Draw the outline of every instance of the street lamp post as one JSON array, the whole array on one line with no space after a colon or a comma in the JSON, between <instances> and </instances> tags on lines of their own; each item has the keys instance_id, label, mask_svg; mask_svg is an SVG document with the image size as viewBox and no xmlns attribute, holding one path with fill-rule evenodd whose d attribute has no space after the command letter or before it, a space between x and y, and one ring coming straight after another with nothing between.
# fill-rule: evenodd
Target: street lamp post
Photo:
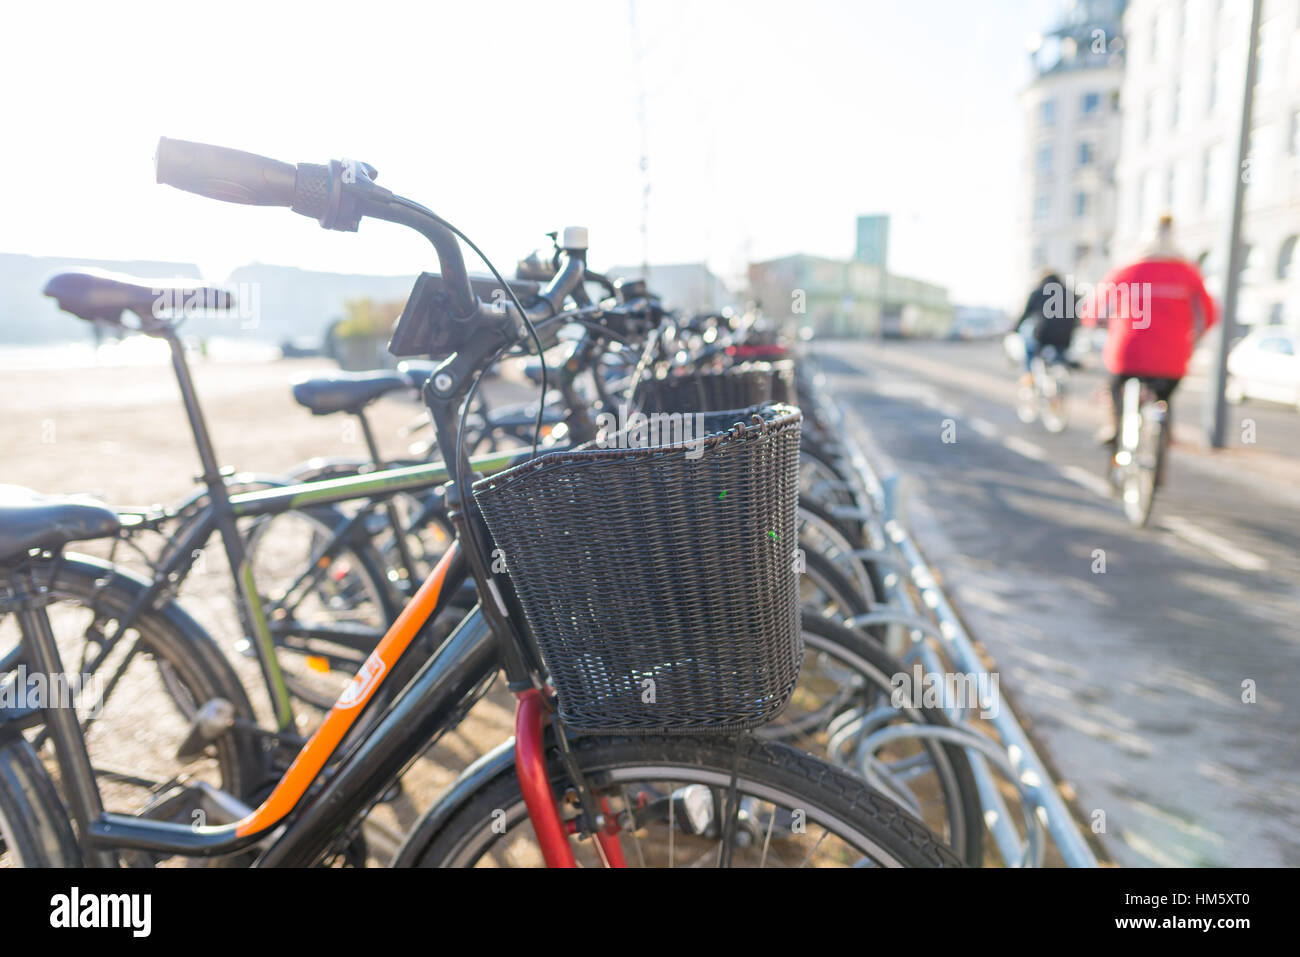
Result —
<instances>
[{"instance_id":1,"label":"street lamp post","mask_svg":"<svg viewBox=\"0 0 1300 957\"><path fill-rule=\"evenodd\" d=\"M1225 394L1227 358L1235 330L1243 252L1241 234L1245 188L1247 184L1246 166L1249 151L1254 89L1256 81L1258 40L1261 16L1262 0L1253 0L1236 164L1233 173L1233 201L1229 233L1224 298L1215 359L1211 374L1210 402L1205 409L1205 426L1210 447L1224 448L1226 429L1226 405Z\"/></svg>"}]
</instances>

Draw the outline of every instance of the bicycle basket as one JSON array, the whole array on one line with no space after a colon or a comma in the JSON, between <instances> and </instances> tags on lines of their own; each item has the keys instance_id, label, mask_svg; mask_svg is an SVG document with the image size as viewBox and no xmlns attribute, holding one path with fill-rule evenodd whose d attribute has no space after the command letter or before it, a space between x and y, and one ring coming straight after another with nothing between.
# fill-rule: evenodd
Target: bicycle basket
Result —
<instances>
[{"instance_id":1,"label":"bicycle basket","mask_svg":"<svg viewBox=\"0 0 1300 957\"><path fill-rule=\"evenodd\" d=\"M649 380L642 384L640 397L644 411L673 412L707 412L746 408L777 400L773 393L774 367L766 362L745 362L722 369L693 370L684 374L674 374Z\"/></svg>"},{"instance_id":2,"label":"bicycle basket","mask_svg":"<svg viewBox=\"0 0 1300 957\"><path fill-rule=\"evenodd\" d=\"M744 410L674 418L700 429L680 441L656 441L652 416L649 445L639 440L626 430L603 443L548 455L476 483L473 492L504 560L556 690L562 718L571 730L586 733L730 732L759 726L779 713L793 692L802 658L795 552L800 412L792 406L768 405Z\"/></svg>"}]
</instances>

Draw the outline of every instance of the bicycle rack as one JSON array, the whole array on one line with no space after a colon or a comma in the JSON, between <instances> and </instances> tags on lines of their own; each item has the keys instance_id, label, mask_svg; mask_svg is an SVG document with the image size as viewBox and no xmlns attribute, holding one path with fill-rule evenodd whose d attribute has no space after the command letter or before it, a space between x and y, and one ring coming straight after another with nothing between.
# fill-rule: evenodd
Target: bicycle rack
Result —
<instances>
[{"instance_id":1,"label":"bicycle rack","mask_svg":"<svg viewBox=\"0 0 1300 957\"><path fill-rule=\"evenodd\" d=\"M949 728L908 724L872 729L876 716L851 712L839 717L832 728L833 754L853 745L852 764L869 781L891 795L903 791L873 759L875 748L897 738L929 738L963 746L971 763L987 826L1005 866L1042 866L1047 834L1068 867L1095 867L1099 864L1042 762L996 684L990 680L971 639L907 529L899 489L901 475L881 481L847 428L844 412L820 391L817 398L828 419L837 424L850 474L857 480L852 491L859 506L835 506L831 513L863 522L869 531L872 547L854 554L877 563L885 577L890 603L847 622L856 627L887 625L905 648L902 659L919 661L927 674L945 674L940 651L959 669L991 689L981 714L998 738L973 728L969 711L950 701L945 709L954 726ZM1026 838L1022 840L995 780L994 769L1017 789Z\"/></svg>"}]
</instances>

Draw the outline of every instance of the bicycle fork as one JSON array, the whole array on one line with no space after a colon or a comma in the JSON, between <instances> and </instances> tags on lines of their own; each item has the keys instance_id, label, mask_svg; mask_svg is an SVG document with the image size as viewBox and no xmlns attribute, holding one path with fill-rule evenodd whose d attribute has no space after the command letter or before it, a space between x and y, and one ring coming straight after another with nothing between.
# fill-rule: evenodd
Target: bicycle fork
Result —
<instances>
[{"instance_id":1,"label":"bicycle fork","mask_svg":"<svg viewBox=\"0 0 1300 957\"><path fill-rule=\"evenodd\" d=\"M530 688L516 693L515 738L515 766L528 815L542 852L544 862L548 868L571 868L577 866L568 838L570 830L561 819L546 767L543 727L548 710L546 700L538 689ZM619 868L627 866L618 839L617 821L609 822L598 817L590 822L605 866ZM606 816L610 815L609 805L602 800L602 807ZM579 790L585 790L585 785L579 781L574 781ZM562 729L557 729L557 736L564 733Z\"/></svg>"}]
</instances>

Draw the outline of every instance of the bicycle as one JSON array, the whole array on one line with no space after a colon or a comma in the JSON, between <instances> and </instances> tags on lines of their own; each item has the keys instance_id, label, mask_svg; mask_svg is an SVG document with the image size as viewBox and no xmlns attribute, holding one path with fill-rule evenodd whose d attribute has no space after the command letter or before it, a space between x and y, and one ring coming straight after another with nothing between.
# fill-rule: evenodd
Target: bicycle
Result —
<instances>
[{"instance_id":1,"label":"bicycle","mask_svg":"<svg viewBox=\"0 0 1300 957\"><path fill-rule=\"evenodd\" d=\"M841 713L857 709L873 714L875 723L897 720L898 712L880 704L889 700L887 683L879 680L880 675L898 675L905 667L878 650L875 657L861 649L865 640L856 630L840 627L834 622L866 614L884 591L874 564L861 560L861 547L848 542L837 523L816 499L801 499L798 530L802 567L801 596L806 616L803 638L807 650L797 696L799 719L783 718L784 740L796 740L804 748L827 754L830 725ZM898 786L899 793L920 801L907 790L926 792L933 806L925 819L932 828L949 836L950 843L971 863L981 860L982 832L968 761L958 748L942 754L922 743L920 755L914 741L907 741L876 760L882 777L889 777L889 762L911 764L911 782ZM767 398L766 367L738 366L738 384L724 384L733 370L710 371L705 379L681 377L672 381L689 383L687 393L694 396L689 406L703 410ZM332 476L373 467L374 463L354 460L321 464ZM578 400L569 389L560 389L570 398L547 406L562 423ZM941 709L927 708L908 716L916 724L946 723ZM561 381L569 383L584 367L583 362L561 362ZM412 537L431 518L429 510L418 505L407 513L421 512L423 518L409 526ZM871 722L859 726L855 740L864 740L872 729ZM884 627L871 626L872 638L884 641ZM863 696L877 695L875 705L860 705ZM715 393L734 396L717 407ZM848 488L837 467L836 485ZM446 526L445 513L435 516L441 528ZM818 447L829 450L831 444L824 436ZM421 365L421 381L427 380L430 371ZM938 783L919 780L929 773ZM607 310L602 321L614 318ZM583 351L579 344L570 356ZM475 431L467 441L473 447Z\"/></svg>"},{"instance_id":2,"label":"bicycle","mask_svg":"<svg viewBox=\"0 0 1300 957\"><path fill-rule=\"evenodd\" d=\"M1056 434L1064 431L1068 424L1069 363L1060 350L1053 346L1043 346L1035 355L1029 365L1030 384L1019 387L1017 395L1017 415L1022 423L1031 424L1038 418L1048 432ZM1049 349L1051 353L1050 358L1046 354Z\"/></svg>"},{"instance_id":3,"label":"bicycle","mask_svg":"<svg viewBox=\"0 0 1300 957\"><path fill-rule=\"evenodd\" d=\"M364 216L416 229L433 244L442 273L422 275L389 346L394 353L432 354L445 360L425 396L451 478L451 514L458 537L397 618L266 800L237 822L196 827L103 813L77 721L46 713L79 831L79 847L94 862L123 847L152 854L223 855L253 848L261 865L316 863L331 858L353 836L361 818L429 741L453 725L489 676L503 669L517 700L515 741L468 773L432 810L418 830L423 863L475 863L487 852L479 810L494 800L515 839L527 840L525 819L538 845L528 859L557 867L575 864L574 844L604 865L626 864L621 838L628 833L640 863L672 862L679 833L701 863L782 862L944 866L959 863L919 821L857 780L788 747L740 735L734 740L674 734L653 737L594 735L570 738L560 712L555 712L534 640L521 626L520 578L493 576L479 497L458 492L472 472L457 423L485 368L526 332L540 340L541 329L571 315L561 307L582 273L585 248L567 245L563 268L526 307L517 297L500 309L475 296L453 228L432 212L373 184L374 170L362 164L288 165L246 153L163 139L157 155L157 180L212 198L258 205L288 206L329 228L353 230ZM472 580L482 601L400 690L395 683L416 636L467 580ZM24 645L47 676L64 673L38 590L19 596ZM777 406L753 429L709 434L709 448L742 449L777 429L797 428L798 412ZM6 562L24 564L28 546L61 547L57 534L1 553ZM28 518L36 526L49 516L34 505ZM575 675L555 672L562 685ZM539 458L524 469L551 465Z\"/></svg>"},{"instance_id":4,"label":"bicycle","mask_svg":"<svg viewBox=\"0 0 1300 957\"><path fill-rule=\"evenodd\" d=\"M1130 377L1123 383L1120 424L1110 468L1110 479L1120 495L1126 517L1134 526L1143 527L1149 522L1157 488L1163 484L1169 440L1168 419L1168 401L1159 397L1156 391L1161 382L1147 378Z\"/></svg>"}]
</instances>

